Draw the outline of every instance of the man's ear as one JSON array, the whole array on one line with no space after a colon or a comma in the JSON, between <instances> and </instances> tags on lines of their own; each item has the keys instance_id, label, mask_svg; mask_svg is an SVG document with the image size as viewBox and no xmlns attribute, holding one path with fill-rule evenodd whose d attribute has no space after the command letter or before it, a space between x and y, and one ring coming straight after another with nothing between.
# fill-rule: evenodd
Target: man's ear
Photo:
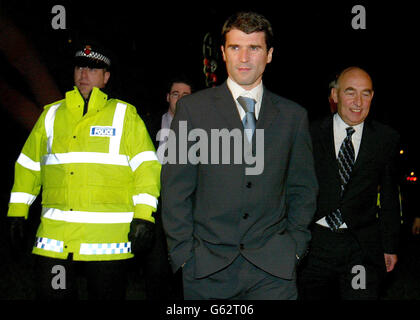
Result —
<instances>
[{"instance_id":1,"label":"man's ear","mask_svg":"<svg viewBox=\"0 0 420 320\"><path fill-rule=\"evenodd\" d=\"M104 84L108 84L107 83L109 80L110 76L110 72L108 71L107 70L104 74Z\"/></svg>"},{"instance_id":2,"label":"man's ear","mask_svg":"<svg viewBox=\"0 0 420 320\"><path fill-rule=\"evenodd\" d=\"M337 105L338 101L338 92L337 88L333 87L331 90L331 96L335 104L336 103Z\"/></svg>"},{"instance_id":3,"label":"man's ear","mask_svg":"<svg viewBox=\"0 0 420 320\"><path fill-rule=\"evenodd\" d=\"M221 49L222 53L223 61L226 61L225 53L224 48L223 44L222 46L221 44Z\"/></svg>"},{"instance_id":4,"label":"man's ear","mask_svg":"<svg viewBox=\"0 0 420 320\"><path fill-rule=\"evenodd\" d=\"M270 64L272 60L272 56L274 49L272 46L268 51L267 58L267 65L269 62Z\"/></svg>"}]
</instances>

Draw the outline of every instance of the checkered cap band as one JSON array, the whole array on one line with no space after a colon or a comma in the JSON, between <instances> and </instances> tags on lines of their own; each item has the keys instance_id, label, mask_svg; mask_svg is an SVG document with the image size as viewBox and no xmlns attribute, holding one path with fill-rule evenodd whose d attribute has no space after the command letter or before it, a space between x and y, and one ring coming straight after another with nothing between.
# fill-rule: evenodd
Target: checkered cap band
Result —
<instances>
[{"instance_id":1,"label":"checkered cap band","mask_svg":"<svg viewBox=\"0 0 420 320\"><path fill-rule=\"evenodd\" d=\"M99 53L91 50L89 54L87 54L82 50L76 52L75 57L82 57L91 59L95 59L103 62L108 66L112 65L111 64L111 60L107 57L102 54Z\"/></svg>"}]
</instances>

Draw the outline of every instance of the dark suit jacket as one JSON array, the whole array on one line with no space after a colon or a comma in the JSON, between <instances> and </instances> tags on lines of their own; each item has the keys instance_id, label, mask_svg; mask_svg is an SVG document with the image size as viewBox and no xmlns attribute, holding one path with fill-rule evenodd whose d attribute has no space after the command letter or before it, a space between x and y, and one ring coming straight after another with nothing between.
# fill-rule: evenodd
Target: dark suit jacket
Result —
<instances>
[{"instance_id":1,"label":"dark suit jacket","mask_svg":"<svg viewBox=\"0 0 420 320\"><path fill-rule=\"evenodd\" d=\"M349 228L355 235L366 257L381 265L385 264L383 253L395 253L397 249L399 226L400 225L396 159L398 154L399 140L399 134L389 127L372 120L365 121L361 143L358 155L349 181L344 192L342 199L340 199L340 182L338 164L335 153L333 130L333 116L328 116L327 118L313 123L310 128L313 141L315 164L319 185L319 194L317 211L314 217L314 222L340 207L345 222ZM377 205L378 190L380 194L380 209Z\"/></svg>"},{"instance_id":2,"label":"dark suit jacket","mask_svg":"<svg viewBox=\"0 0 420 320\"><path fill-rule=\"evenodd\" d=\"M233 142L230 149L231 164L205 164L164 164L161 177L162 189L163 222L167 237L172 266L174 271L191 258L195 259L195 274L197 278L204 277L229 265L240 253L251 262L262 269L278 277L289 279L293 277L296 261L296 254L301 255L305 252L310 236L308 226L315 212L317 187L306 111L295 103L274 94L264 88L262 104L256 129L264 129L264 172L259 175L245 175L246 163L233 164ZM211 129L243 130L243 126L233 98L225 82L221 86L204 90L185 97L178 102L176 114L172 123L172 129L178 134L179 121L187 121L188 129L201 128L207 132L210 145ZM213 150L209 149L209 160ZM189 146L196 142L189 142Z\"/></svg>"}]
</instances>

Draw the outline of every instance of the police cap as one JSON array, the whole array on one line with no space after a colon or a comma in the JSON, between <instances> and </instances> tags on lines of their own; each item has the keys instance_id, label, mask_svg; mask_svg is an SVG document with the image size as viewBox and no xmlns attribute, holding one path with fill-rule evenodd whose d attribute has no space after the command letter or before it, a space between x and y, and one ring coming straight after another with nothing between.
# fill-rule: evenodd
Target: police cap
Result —
<instances>
[{"instance_id":1,"label":"police cap","mask_svg":"<svg viewBox=\"0 0 420 320\"><path fill-rule=\"evenodd\" d=\"M92 43L87 42L83 43L77 47L74 57L74 65L80 67L85 67L103 69L109 69L111 65L110 55L102 46Z\"/></svg>"}]
</instances>

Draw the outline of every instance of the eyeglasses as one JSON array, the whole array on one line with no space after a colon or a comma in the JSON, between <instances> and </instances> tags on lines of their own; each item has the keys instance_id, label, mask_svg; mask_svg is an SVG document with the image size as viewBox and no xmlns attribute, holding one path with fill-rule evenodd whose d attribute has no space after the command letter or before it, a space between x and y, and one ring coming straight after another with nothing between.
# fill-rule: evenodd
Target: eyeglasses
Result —
<instances>
[{"instance_id":1,"label":"eyeglasses","mask_svg":"<svg viewBox=\"0 0 420 320\"><path fill-rule=\"evenodd\" d=\"M186 92L182 93L181 93L177 91L174 91L170 93L170 96L177 99L180 98L181 98L186 95L187 95L191 94Z\"/></svg>"}]
</instances>

